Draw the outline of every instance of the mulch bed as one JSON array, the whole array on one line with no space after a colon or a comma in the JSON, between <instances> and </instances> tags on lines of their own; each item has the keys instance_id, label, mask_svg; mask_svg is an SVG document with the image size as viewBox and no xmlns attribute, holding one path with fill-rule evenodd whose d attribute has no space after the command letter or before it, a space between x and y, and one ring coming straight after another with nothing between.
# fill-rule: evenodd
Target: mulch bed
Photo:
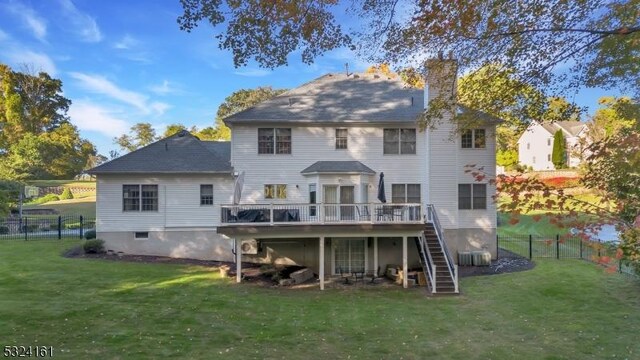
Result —
<instances>
[{"instance_id":1,"label":"mulch bed","mask_svg":"<svg viewBox=\"0 0 640 360\"><path fill-rule=\"evenodd\" d=\"M499 249L498 258L497 260L492 261L490 266L459 266L458 271L459 277L477 276L484 275L492 275L516 272L529 270L534 268L535 264L527 258L503 249Z\"/></svg>"},{"instance_id":2,"label":"mulch bed","mask_svg":"<svg viewBox=\"0 0 640 360\"><path fill-rule=\"evenodd\" d=\"M62 256L70 258L100 259L114 261L144 263L165 263L172 264L193 265L218 268L222 266L226 266L230 270L226 273L231 277L235 277L235 264L230 262L177 258L158 256L115 254L85 254L80 246L67 250ZM491 266L462 266L458 268L459 273L459 277L491 275L523 271L529 270L534 268L535 264L528 259L519 255L500 248L498 259L491 262ZM274 282L271 280L272 272L266 274L261 270L262 265L251 263L242 263L243 273L243 280L249 283L257 284L267 286L274 286ZM293 266L289 268L279 269L282 273L287 274L302 268L298 266Z\"/></svg>"}]
</instances>

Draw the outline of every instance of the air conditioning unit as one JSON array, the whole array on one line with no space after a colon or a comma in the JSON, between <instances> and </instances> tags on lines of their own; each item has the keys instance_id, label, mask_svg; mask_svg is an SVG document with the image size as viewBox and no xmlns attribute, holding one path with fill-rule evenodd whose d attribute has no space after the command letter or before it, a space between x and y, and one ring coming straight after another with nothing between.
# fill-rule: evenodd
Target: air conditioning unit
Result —
<instances>
[{"instance_id":1,"label":"air conditioning unit","mask_svg":"<svg viewBox=\"0 0 640 360\"><path fill-rule=\"evenodd\" d=\"M475 251L471 253L473 260L473 265L476 266L489 266L491 263L491 254L487 251Z\"/></svg>"},{"instance_id":2,"label":"air conditioning unit","mask_svg":"<svg viewBox=\"0 0 640 360\"><path fill-rule=\"evenodd\" d=\"M258 243L255 239L252 239L248 240L243 240L241 246L241 248L242 254L250 254L254 255L258 253Z\"/></svg>"},{"instance_id":3,"label":"air conditioning unit","mask_svg":"<svg viewBox=\"0 0 640 360\"><path fill-rule=\"evenodd\" d=\"M471 252L459 252L458 255L458 265L461 266L472 266L473 264L473 260Z\"/></svg>"}]
</instances>

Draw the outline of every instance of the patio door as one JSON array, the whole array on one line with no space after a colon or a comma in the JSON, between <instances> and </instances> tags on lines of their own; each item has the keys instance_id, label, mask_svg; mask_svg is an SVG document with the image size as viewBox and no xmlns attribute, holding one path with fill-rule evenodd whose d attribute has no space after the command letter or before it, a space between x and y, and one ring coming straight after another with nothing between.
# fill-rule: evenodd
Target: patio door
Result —
<instances>
[{"instance_id":1,"label":"patio door","mask_svg":"<svg viewBox=\"0 0 640 360\"><path fill-rule=\"evenodd\" d=\"M354 215L354 186L340 186L339 191L340 189L340 219L343 220L351 220L351 221L355 220ZM342 205L344 204L350 204L348 205Z\"/></svg>"},{"instance_id":2,"label":"patio door","mask_svg":"<svg viewBox=\"0 0 640 360\"><path fill-rule=\"evenodd\" d=\"M343 272L364 271L366 268L366 238L360 238L354 239L346 238L333 238L332 241L334 254L333 258L334 262L333 274L339 274L341 269Z\"/></svg>"},{"instance_id":3,"label":"patio door","mask_svg":"<svg viewBox=\"0 0 640 360\"><path fill-rule=\"evenodd\" d=\"M325 218L332 221L341 220L354 220L354 197L355 187L353 186L323 185L323 200L325 212Z\"/></svg>"}]
</instances>

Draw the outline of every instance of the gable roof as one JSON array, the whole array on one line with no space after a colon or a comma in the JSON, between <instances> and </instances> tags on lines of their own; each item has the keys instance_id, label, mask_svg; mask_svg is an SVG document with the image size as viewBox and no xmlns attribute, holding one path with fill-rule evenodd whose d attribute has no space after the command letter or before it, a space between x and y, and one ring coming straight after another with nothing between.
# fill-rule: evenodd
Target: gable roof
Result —
<instances>
[{"instance_id":1,"label":"gable roof","mask_svg":"<svg viewBox=\"0 0 640 360\"><path fill-rule=\"evenodd\" d=\"M374 171L359 161L318 161L301 171L301 174L328 173L355 173L373 175L376 173Z\"/></svg>"},{"instance_id":2,"label":"gable roof","mask_svg":"<svg viewBox=\"0 0 640 360\"><path fill-rule=\"evenodd\" d=\"M201 141L187 131L181 131L169 137L160 140L96 167L88 171L91 174L120 173L231 173L233 169L230 163L230 142Z\"/></svg>"},{"instance_id":3,"label":"gable roof","mask_svg":"<svg viewBox=\"0 0 640 360\"><path fill-rule=\"evenodd\" d=\"M236 124L260 122L301 122L326 123L373 122L398 123L415 122L417 117L424 109L423 90L409 87L398 77L392 79L386 76L377 74L358 74L330 73L238 113L231 115L223 120L228 124Z\"/></svg>"},{"instance_id":4,"label":"gable roof","mask_svg":"<svg viewBox=\"0 0 640 360\"><path fill-rule=\"evenodd\" d=\"M557 121L552 123L541 123L540 125L551 134L553 135L559 130L563 130L571 136L576 136L582 131L585 126L585 124L579 121Z\"/></svg>"}]
</instances>

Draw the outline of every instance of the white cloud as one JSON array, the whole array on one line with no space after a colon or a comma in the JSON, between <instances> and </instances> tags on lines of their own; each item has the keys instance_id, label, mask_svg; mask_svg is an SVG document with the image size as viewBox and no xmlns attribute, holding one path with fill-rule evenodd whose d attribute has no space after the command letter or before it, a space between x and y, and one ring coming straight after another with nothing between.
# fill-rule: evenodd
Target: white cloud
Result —
<instances>
[{"instance_id":1,"label":"white cloud","mask_svg":"<svg viewBox=\"0 0 640 360\"><path fill-rule=\"evenodd\" d=\"M88 42L100 42L102 39L102 34L95 19L86 13L83 12L78 9L71 0L59 0L65 15L69 23L69 24L82 40Z\"/></svg>"},{"instance_id":2,"label":"white cloud","mask_svg":"<svg viewBox=\"0 0 640 360\"><path fill-rule=\"evenodd\" d=\"M165 95L178 92L179 91L176 87L175 89L174 84L173 84L167 80L163 80L162 84L160 85L155 85L150 87L150 90L155 93L159 95Z\"/></svg>"},{"instance_id":3,"label":"white cloud","mask_svg":"<svg viewBox=\"0 0 640 360\"><path fill-rule=\"evenodd\" d=\"M6 57L12 65L17 66L25 65L33 67L35 71L42 71L46 72L53 77L58 73L54 62L48 55L32 51L27 49L15 48L10 48L5 54Z\"/></svg>"},{"instance_id":4,"label":"white cloud","mask_svg":"<svg viewBox=\"0 0 640 360\"><path fill-rule=\"evenodd\" d=\"M247 77L261 77L269 75L272 72L264 69L258 69L254 68L252 69L248 69L239 71L235 71L234 74Z\"/></svg>"},{"instance_id":5,"label":"white cloud","mask_svg":"<svg viewBox=\"0 0 640 360\"><path fill-rule=\"evenodd\" d=\"M21 20L28 29L32 32L34 37L41 41L46 41L47 30L47 26L45 20L38 15L33 8L29 7L24 4L15 1L11 1L6 5L6 9Z\"/></svg>"},{"instance_id":6,"label":"white cloud","mask_svg":"<svg viewBox=\"0 0 640 360\"><path fill-rule=\"evenodd\" d=\"M113 44L113 47L117 49L127 50L130 49L135 46L140 42L128 34L126 34L122 39L118 41Z\"/></svg>"},{"instance_id":7,"label":"white cloud","mask_svg":"<svg viewBox=\"0 0 640 360\"><path fill-rule=\"evenodd\" d=\"M7 33L0 29L0 41L4 41L10 39L10 37Z\"/></svg>"},{"instance_id":8,"label":"white cloud","mask_svg":"<svg viewBox=\"0 0 640 360\"><path fill-rule=\"evenodd\" d=\"M109 110L99 105L94 104L90 102L81 100L75 100L70 107L68 112L72 123L76 125L80 130L95 131L110 137L115 137L128 132L129 128L129 124L125 121L119 118Z\"/></svg>"},{"instance_id":9,"label":"white cloud","mask_svg":"<svg viewBox=\"0 0 640 360\"><path fill-rule=\"evenodd\" d=\"M145 114L155 113L157 115L162 115L169 107L169 105L161 102L155 102L149 103L147 95L121 88L104 77L99 75L92 75L75 72L71 72L70 76L79 81L82 87L90 91L101 94L133 106Z\"/></svg>"}]
</instances>

